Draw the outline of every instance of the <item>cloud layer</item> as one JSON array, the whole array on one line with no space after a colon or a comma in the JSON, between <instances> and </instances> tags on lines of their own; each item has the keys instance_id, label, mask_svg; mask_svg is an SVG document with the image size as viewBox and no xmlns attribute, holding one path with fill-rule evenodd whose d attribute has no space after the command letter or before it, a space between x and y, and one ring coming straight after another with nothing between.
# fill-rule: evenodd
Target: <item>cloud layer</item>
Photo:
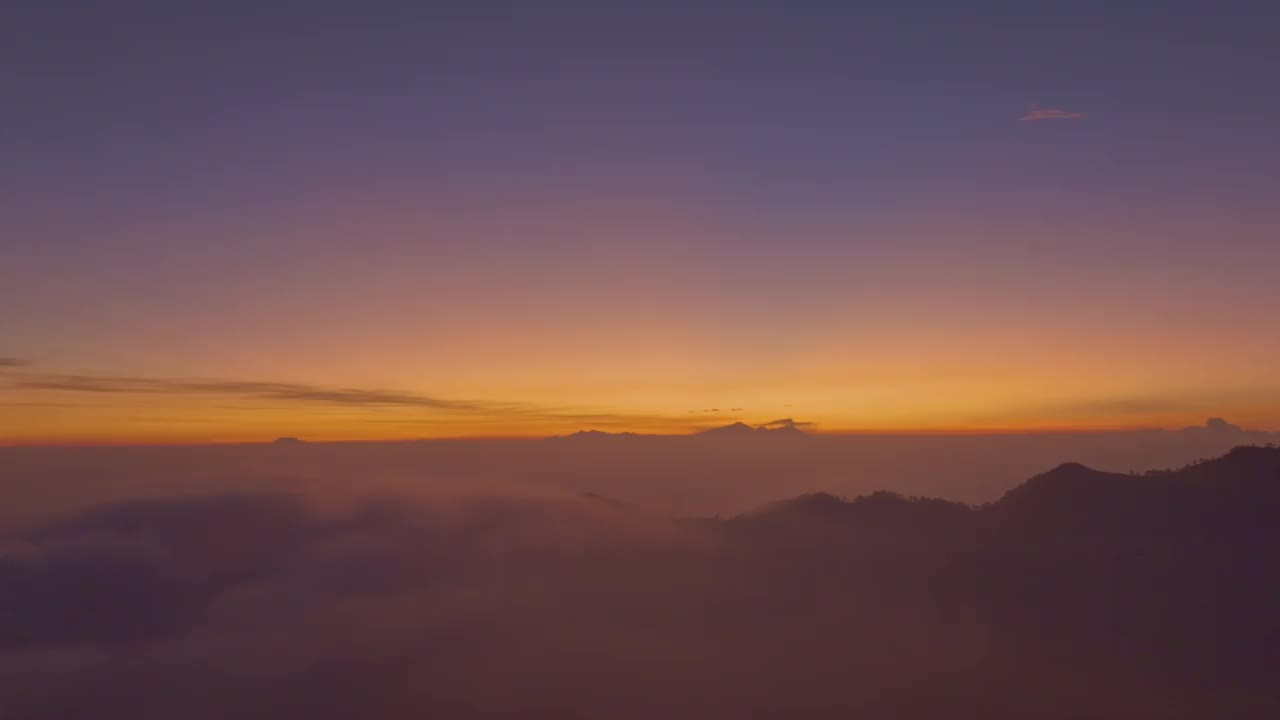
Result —
<instances>
[{"instance_id":1,"label":"cloud layer","mask_svg":"<svg viewBox=\"0 0 1280 720\"><path fill-rule=\"evenodd\" d=\"M890 589L894 602L812 575L818 566L726 551L699 527L637 515L612 502L547 496L477 495L447 499L372 497L328 509L313 499L273 493L215 493L196 496L120 501L8 540L0 557L0 586L22 590L0 594L0 715L17 720L40 717L150 718L549 717L790 717L798 709L847 711L897 706L900 718L921 716L895 690L931 676L932 690L952 697L961 684L975 680L969 664L995 646L979 623L935 620ZM776 584L779 571L792 575L799 585Z\"/></svg>"},{"instance_id":2,"label":"cloud layer","mask_svg":"<svg viewBox=\"0 0 1280 720\"><path fill-rule=\"evenodd\" d=\"M524 483L389 472L388 460L419 450L413 445L271 447L13 451L0 492L0 509L37 509L39 489L57 485L60 508L24 524L0 526L0 717L10 720L69 717L121 720L268 718L283 720L450 718L791 718L800 717L937 718L1209 717L1170 710L1231 706L1235 717L1273 717L1262 695L1230 695L1233 687L1270 687L1273 654L1257 640L1275 631L1274 595L1280 582L1267 555L1247 548L1270 547L1274 504L1243 503L1244 515L1207 514L1196 530L1229 529L1216 546L1177 523L1169 537L1133 544L1132 522L1099 522L1094 505L1136 519L1134 508L1182 511L1160 500L1161 474L1114 494L1091 482L1063 484L1074 473L1107 477L1076 464L1045 474L1014 502L1035 522L1011 524L999 505L982 517L958 504L880 493L851 504L818 492L725 520L669 517L596 494L579 494ZM717 480L735 486L774 448L725 466L680 461L679 493ZM1246 460L1275 454L1258 449L1228 462L1252 488L1275 487ZM269 463L269 476L210 460L247 454ZM1072 546L1045 517L1102 533ZM537 444L580 463L597 446L550 442ZM74 454L88 464L65 476L56 467ZM214 471L210 482L186 484L195 467ZM633 442L647 458L663 447L639 438ZM613 458L615 472L639 464L627 456ZM1217 492L1222 508L1242 497ZM439 473L441 455L423 466ZM699 445L684 437L669 446ZM665 472L650 466L654 484Z\"/></svg>"}]
</instances>

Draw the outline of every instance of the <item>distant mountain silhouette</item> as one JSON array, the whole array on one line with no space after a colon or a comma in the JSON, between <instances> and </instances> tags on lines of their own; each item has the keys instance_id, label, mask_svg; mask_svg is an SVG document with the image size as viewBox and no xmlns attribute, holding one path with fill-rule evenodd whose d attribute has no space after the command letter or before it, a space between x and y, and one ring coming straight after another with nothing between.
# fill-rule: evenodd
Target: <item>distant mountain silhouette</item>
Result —
<instances>
[{"instance_id":1,"label":"distant mountain silhouette","mask_svg":"<svg viewBox=\"0 0 1280 720\"><path fill-rule=\"evenodd\" d=\"M1206 421L1205 429L1221 432L1225 432L1238 433L1244 431L1241 427L1228 422L1221 418L1211 418Z\"/></svg>"},{"instance_id":2,"label":"distant mountain silhouette","mask_svg":"<svg viewBox=\"0 0 1280 720\"><path fill-rule=\"evenodd\" d=\"M756 438L764 436L775 437L803 436L808 435L798 426L801 424L789 419L785 419L754 427L741 422L736 422L730 425L705 430L696 434L697 437L708 438Z\"/></svg>"},{"instance_id":3,"label":"distant mountain silhouette","mask_svg":"<svg viewBox=\"0 0 1280 720\"><path fill-rule=\"evenodd\" d=\"M628 438L643 437L642 435L632 432L612 433L596 430L585 430L575 432L571 434L562 436L554 436L548 439L559 440L585 440L615 438Z\"/></svg>"},{"instance_id":4,"label":"distant mountain silhouette","mask_svg":"<svg viewBox=\"0 0 1280 720\"><path fill-rule=\"evenodd\" d=\"M274 440L271 444L275 446L298 446L307 444L307 442L296 437L281 437Z\"/></svg>"},{"instance_id":5,"label":"distant mountain silhouette","mask_svg":"<svg viewBox=\"0 0 1280 720\"><path fill-rule=\"evenodd\" d=\"M757 429L745 424L741 422L736 422L730 425L713 428L699 432L698 435L705 437L739 437L752 436L756 433Z\"/></svg>"},{"instance_id":6,"label":"distant mountain silhouette","mask_svg":"<svg viewBox=\"0 0 1280 720\"><path fill-rule=\"evenodd\" d=\"M1128 435L1165 436L1183 443L1199 441L1220 445L1235 439L1236 444L1274 442L1280 439L1280 433L1245 429L1221 418L1209 418L1204 425L1192 426L1172 431L1156 429L1106 433L1118 437ZM692 436L715 437L757 437L762 433L777 433L781 436L797 434L810 435L806 430L815 424L795 420L791 418L784 418L754 426L740 421L728 425L697 431ZM689 436L682 434L659 434L627 432L611 432L589 429L565 435L552 436L547 439L637 437L668 438ZM828 435L824 437L837 441L848 436Z\"/></svg>"},{"instance_id":7,"label":"distant mountain silhouette","mask_svg":"<svg viewBox=\"0 0 1280 720\"><path fill-rule=\"evenodd\" d=\"M1237 445L1250 444L1265 444L1280 439L1280 433L1247 429L1218 417L1207 419L1204 425L1187 427L1167 433L1182 443L1193 446L1200 445L1214 446L1228 441Z\"/></svg>"},{"instance_id":8,"label":"distant mountain silhouette","mask_svg":"<svg viewBox=\"0 0 1280 720\"><path fill-rule=\"evenodd\" d=\"M642 434L631 432L614 433L596 430L581 430L568 435L553 436L548 440L601 440L623 438L682 439L692 438L713 439L740 439L768 437L773 438L800 436L810 436L801 428L808 423L801 423L788 418L774 421L763 425L753 426L740 422L704 430L688 435L670 435Z\"/></svg>"}]
</instances>

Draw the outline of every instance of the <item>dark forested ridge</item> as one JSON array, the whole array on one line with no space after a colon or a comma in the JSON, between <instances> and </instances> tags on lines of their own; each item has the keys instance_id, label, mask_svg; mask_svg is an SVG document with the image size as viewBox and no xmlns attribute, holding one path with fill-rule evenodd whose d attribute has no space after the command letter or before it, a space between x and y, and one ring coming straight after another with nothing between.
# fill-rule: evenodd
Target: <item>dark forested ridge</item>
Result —
<instances>
[{"instance_id":1,"label":"dark forested ridge","mask_svg":"<svg viewBox=\"0 0 1280 720\"><path fill-rule=\"evenodd\" d=\"M823 493L797 497L727 521L729 532L764 548L790 583L821 593L851 593L850 586L874 586L878 601L927 606L939 617L973 614L1012 642L1025 670L1047 661L1091 666L1115 679L1140 676L1154 694L1168 693L1168 715L1208 717L1213 708L1250 715L1279 706L1273 678L1280 677L1280 448L1241 446L1220 457L1173 470L1134 474L1103 473L1076 463L1063 464L1012 489L996 502L979 507L883 492L846 501Z\"/></svg>"},{"instance_id":2,"label":"dark forested ridge","mask_svg":"<svg viewBox=\"0 0 1280 720\"><path fill-rule=\"evenodd\" d=\"M765 525L792 520L846 523L850 529L872 526L898 526L904 533L948 529L981 533L1079 534L1116 537L1138 534L1209 536L1278 531L1276 520L1280 517L1280 447L1238 446L1223 456L1190 464L1182 468L1125 474L1099 471L1075 462L1064 463L1013 488L993 503L976 506L934 498L908 497L887 490L851 499L842 499L827 493L814 493L771 504L732 520L736 525Z\"/></svg>"}]
</instances>

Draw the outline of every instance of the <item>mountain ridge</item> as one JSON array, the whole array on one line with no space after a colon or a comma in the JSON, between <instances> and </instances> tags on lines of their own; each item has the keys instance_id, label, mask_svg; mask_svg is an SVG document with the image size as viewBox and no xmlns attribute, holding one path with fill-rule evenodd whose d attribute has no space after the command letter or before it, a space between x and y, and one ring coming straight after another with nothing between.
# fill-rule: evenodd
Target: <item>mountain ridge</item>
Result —
<instances>
[{"instance_id":1,"label":"mountain ridge","mask_svg":"<svg viewBox=\"0 0 1280 720\"><path fill-rule=\"evenodd\" d=\"M990 504L972 505L937 498L908 496L884 490L846 499L821 491L769 503L733 519L741 524L766 523L789 519L818 519L834 523L864 524L892 517L904 532L927 528L941 517L968 526L971 530L997 528L1033 533L1050 532L1164 533L1208 529L1215 531L1266 530L1272 523L1273 513L1280 513L1280 448L1264 446L1238 446L1225 454L1177 469L1128 474L1101 471L1070 461L1026 480Z\"/></svg>"}]
</instances>

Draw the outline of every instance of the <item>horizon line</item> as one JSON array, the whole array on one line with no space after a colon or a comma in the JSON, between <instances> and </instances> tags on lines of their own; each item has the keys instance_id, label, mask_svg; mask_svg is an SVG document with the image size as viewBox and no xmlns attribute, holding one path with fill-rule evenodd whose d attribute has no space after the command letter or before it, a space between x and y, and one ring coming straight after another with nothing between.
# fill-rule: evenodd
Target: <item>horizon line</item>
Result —
<instances>
[{"instance_id":1,"label":"horizon line","mask_svg":"<svg viewBox=\"0 0 1280 720\"><path fill-rule=\"evenodd\" d=\"M609 431L587 428L561 434L477 435L444 435L425 437L324 437L312 439L296 435L274 435L253 439L188 438L143 440L134 438L110 439L105 438L55 439L11 442L0 438L0 449L35 448L82 448L221 447L269 445L282 438L296 438L306 444L382 444L436 442L532 441L562 439L583 433L597 433L608 436L626 436L650 438L691 438L725 426L704 427L685 432L657 433L653 432ZM871 437L943 437L947 436L968 437L993 436L1112 434L1146 432L1169 432L1208 427L1204 425L1185 425L1176 427L1142 426L1104 426L994 427L968 427L880 428L832 430L806 430L797 428L795 432L816 438ZM1274 433L1280 430L1238 427L1240 432Z\"/></svg>"}]
</instances>

